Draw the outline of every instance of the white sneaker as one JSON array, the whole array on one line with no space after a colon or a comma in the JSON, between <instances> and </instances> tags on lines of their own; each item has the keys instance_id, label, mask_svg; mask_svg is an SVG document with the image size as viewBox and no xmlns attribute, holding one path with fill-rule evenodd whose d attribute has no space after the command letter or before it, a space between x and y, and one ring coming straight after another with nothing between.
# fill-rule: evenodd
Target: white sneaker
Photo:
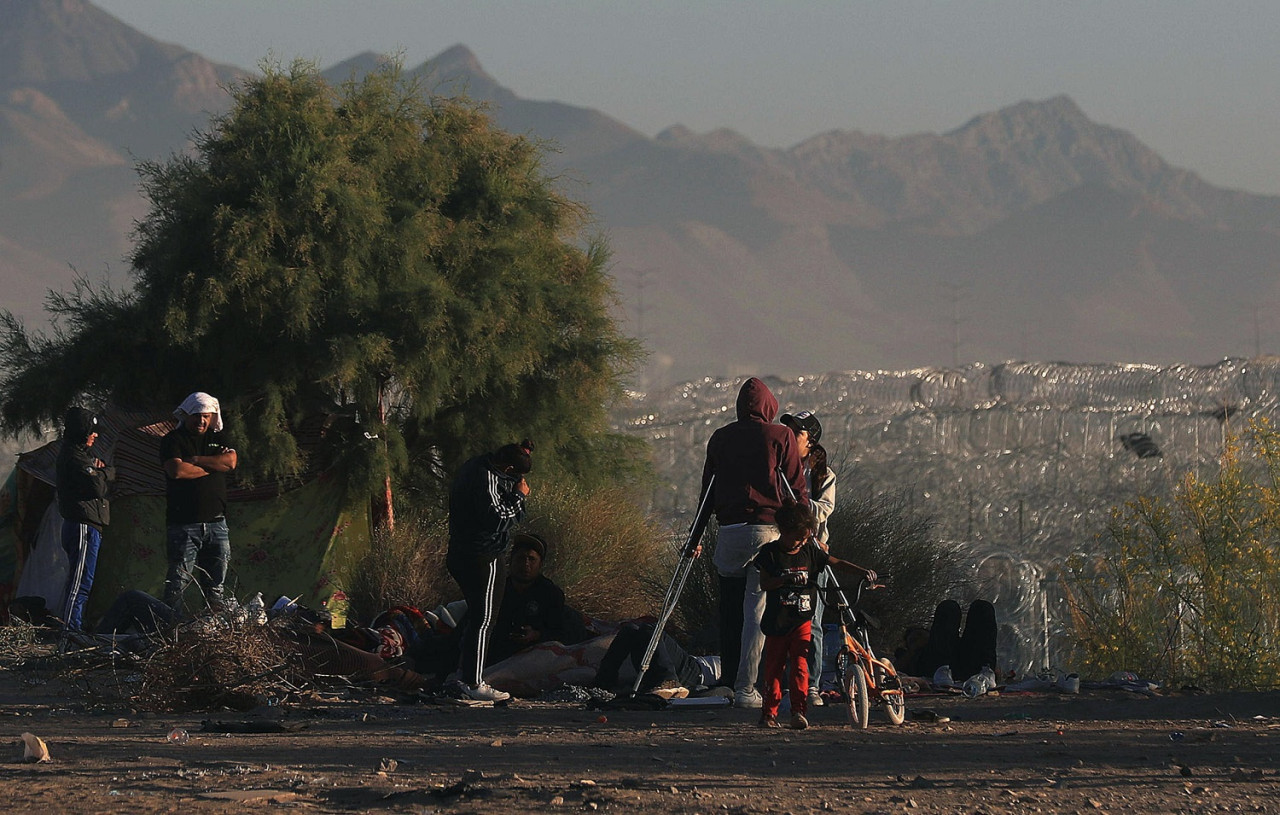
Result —
<instances>
[{"instance_id":1,"label":"white sneaker","mask_svg":"<svg viewBox=\"0 0 1280 815\"><path fill-rule=\"evenodd\" d=\"M807 705L810 707L819 707L824 706L825 703L820 693L815 689L810 689L807 696Z\"/></svg>"},{"instance_id":2,"label":"white sneaker","mask_svg":"<svg viewBox=\"0 0 1280 815\"><path fill-rule=\"evenodd\" d=\"M740 708L757 709L762 708L763 701L760 693L754 688L750 688L746 690L739 690L735 692L735 706Z\"/></svg>"},{"instance_id":3,"label":"white sneaker","mask_svg":"<svg viewBox=\"0 0 1280 815\"><path fill-rule=\"evenodd\" d=\"M479 701L485 701L498 702L510 700L510 694L492 687L486 683L481 682L473 686L463 685L463 692L468 698Z\"/></svg>"}]
</instances>

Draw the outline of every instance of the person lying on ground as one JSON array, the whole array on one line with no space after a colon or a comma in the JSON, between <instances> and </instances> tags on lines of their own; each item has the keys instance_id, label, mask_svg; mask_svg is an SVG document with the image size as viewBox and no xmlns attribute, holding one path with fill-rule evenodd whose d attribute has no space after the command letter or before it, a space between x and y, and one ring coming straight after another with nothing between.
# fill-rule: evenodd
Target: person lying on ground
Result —
<instances>
[{"instance_id":1,"label":"person lying on ground","mask_svg":"<svg viewBox=\"0 0 1280 815\"><path fill-rule=\"evenodd\" d=\"M99 635L115 638L147 638L172 631L182 616L160 599L140 590L129 590L120 594L105 613L96 630Z\"/></svg>"},{"instance_id":2,"label":"person lying on ground","mask_svg":"<svg viewBox=\"0 0 1280 815\"><path fill-rule=\"evenodd\" d=\"M721 673L721 659L717 656L695 656L690 654L670 635L664 634L660 639L639 687L639 693L651 693L657 691L685 690L683 694L677 693L672 696L683 696L692 691L718 685ZM634 672L640 671L644 655L656 627L653 622L630 621L622 624L601 661L591 686L612 691L619 690L621 668L629 660Z\"/></svg>"}]
</instances>

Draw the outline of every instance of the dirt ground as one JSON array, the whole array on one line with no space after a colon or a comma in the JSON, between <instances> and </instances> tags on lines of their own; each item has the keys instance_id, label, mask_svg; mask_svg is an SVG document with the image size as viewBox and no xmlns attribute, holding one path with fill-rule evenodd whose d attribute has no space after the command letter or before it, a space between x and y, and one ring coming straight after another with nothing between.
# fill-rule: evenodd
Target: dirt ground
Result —
<instances>
[{"instance_id":1,"label":"dirt ground","mask_svg":"<svg viewBox=\"0 0 1280 815\"><path fill-rule=\"evenodd\" d=\"M227 812L266 807L325 813L586 811L706 813L831 812L1280 812L1280 693L1144 696L1119 691L1085 691L1078 695L1004 693L972 700L950 695L910 696L908 722L895 728L875 709L870 730L851 730L844 709L829 706L812 711L810 730L762 730L755 726L759 712L739 709L589 710L578 704L515 702L502 709L400 702L360 692L349 698L320 698L255 714L153 715L99 702L52 679L0 667L0 782L9 812ZM46 741L52 761L24 764L21 736L28 731ZM282 731L227 734L202 730L205 719L224 728L272 728ZM190 732L187 744L171 744L165 736L176 726Z\"/></svg>"}]
</instances>

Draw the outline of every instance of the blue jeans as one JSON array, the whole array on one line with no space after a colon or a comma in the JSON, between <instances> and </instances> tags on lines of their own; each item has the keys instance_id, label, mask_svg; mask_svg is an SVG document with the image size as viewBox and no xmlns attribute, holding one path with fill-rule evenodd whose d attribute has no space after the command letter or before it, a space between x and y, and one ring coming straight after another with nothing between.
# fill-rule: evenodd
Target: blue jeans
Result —
<instances>
[{"instance_id":1,"label":"blue jeans","mask_svg":"<svg viewBox=\"0 0 1280 815\"><path fill-rule=\"evenodd\" d=\"M81 631L83 624L83 613L93 584L101 541L101 533L95 527L64 519L61 531L61 543L68 559L69 568L65 594L65 602L62 611L66 630Z\"/></svg>"},{"instance_id":2,"label":"blue jeans","mask_svg":"<svg viewBox=\"0 0 1280 815\"><path fill-rule=\"evenodd\" d=\"M179 612L183 594L193 577L197 580L206 602L211 605L221 604L224 593L224 585L230 557L229 532L225 517L211 522L167 526L166 531L166 549L169 567L164 590L164 604Z\"/></svg>"}]
</instances>

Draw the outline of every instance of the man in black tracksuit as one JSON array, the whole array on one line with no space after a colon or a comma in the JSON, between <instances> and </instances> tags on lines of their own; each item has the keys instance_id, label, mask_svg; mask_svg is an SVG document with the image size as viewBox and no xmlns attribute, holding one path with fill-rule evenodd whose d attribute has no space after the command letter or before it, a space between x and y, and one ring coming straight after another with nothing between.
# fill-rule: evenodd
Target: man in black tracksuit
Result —
<instances>
[{"instance_id":1,"label":"man in black tracksuit","mask_svg":"<svg viewBox=\"0 0 1280 815\"><path fill-rule=\"evenodd\" d=\"M525 441L519 444L507 444L494 452L474 457L463 464L454 479L450 493L448 569L460 587L468 604L458 672L461 691L470 698L485 701L505 701L510 695L483 682L483 671L488 643L502 598L506 575L506 555L512 527L523 518L529 487L523 476L531 470L532 443Z\"/></svg>"},{"instance_id":2,"label":"man in black tracksuit","mask_svg":"<svg viewBox=\"0 0 1280 815\"><path fill-rule=\"evenodd\" d=\"M56 465L57 495L58 508L63 519L61 542L68 559L69 571L62 613L66 631L82 631L84 610L93 584L103 528L110 523L109 502L107 498L109 483L114 477L114 469L92 454L92 447L98 436L98 421L90 411L74 406L68 410L64 418L64 431Z\"/></svg>"}]
</instances>

